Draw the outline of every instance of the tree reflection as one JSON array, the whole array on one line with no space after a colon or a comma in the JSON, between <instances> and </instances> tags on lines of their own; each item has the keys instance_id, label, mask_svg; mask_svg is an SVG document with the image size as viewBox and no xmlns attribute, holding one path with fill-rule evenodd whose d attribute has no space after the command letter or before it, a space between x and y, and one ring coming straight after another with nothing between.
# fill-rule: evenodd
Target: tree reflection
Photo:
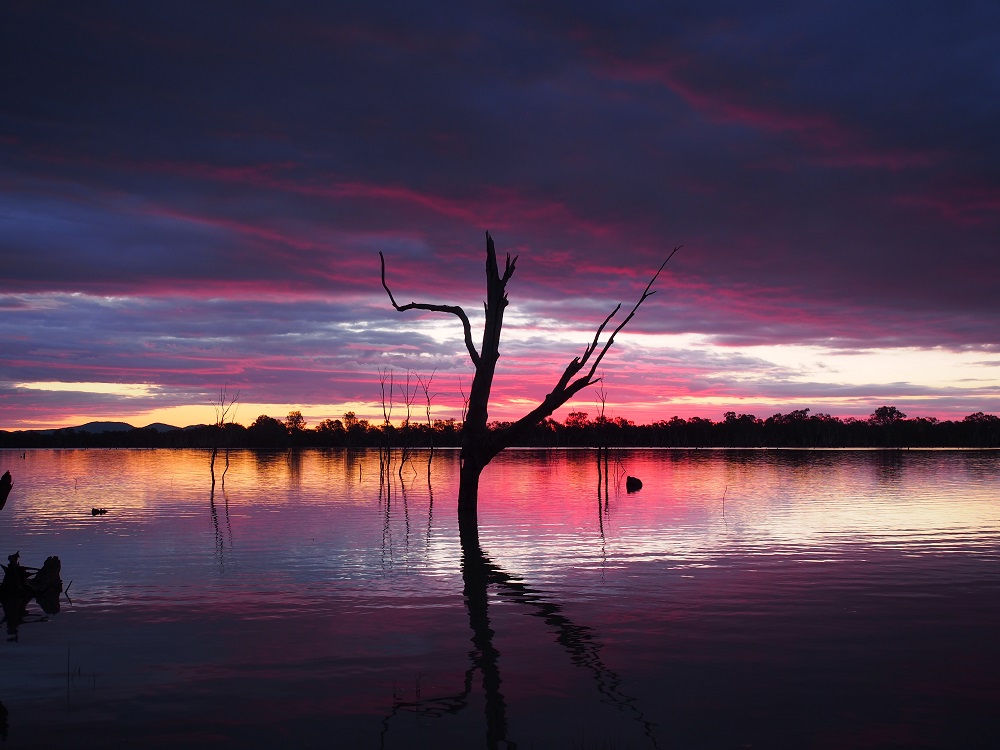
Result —
<instances>
[{"instance_id":1,"label":"tree reflection","mask_svg":"<svg viewBox=\"0 0 1000 750\"><path fill-rule=\"evenodd\" d=\"M472 633L469 657L471 664L466 672L462 689L454 694L422 698L418 689L414 700L403 700L394 696L392 709L383 722L382 740L383 744L392 718L401 711L414 712L422 716L435 717L457 713L467 707L477 671L480 675L485 700L486 746L489 750L518 747L508 736L508 706L503 694L499 651L494 645L494 633L489 614L489 587L493 586L498 596L507 602L517 604L527 609L531 615L541 618L554 634L556 642L564 648L574 665L588 672L604 702L614 707L639 724L651 747L657 747L654 724L646 718L633 697L622 691L622 678L606 665L599 654L603 646L594 630L587 626L577 624L564 614L562 607L542 591L532 587L494 563L481 548L476 514L459 515L462 556L463 594Z\"/></svg>"},{"instance_id":2,"label":"tree reflection","mask_svg":"<svg viewBox=\"0 0 1000 750\"><path fill-rule=\"evenodd\" d=\"M507 706L500 688L502 683L499 667L499 652L493 644L494 631L491 627L489 616L488 589L490 584L509 579L509 576L492 563L482 550L479 541L476 519L460 514L460 530L462 550L463 593L468 613L474 648L470 653L473 667L481 673L486 702L486 746L492 750L502 742L511 747L516 747L507 740Z\"/></svg>"},{"instance_id":3,"label":"tree reflection","mask_svg":"<svg viewBox=\"0 0 1000 750\"><path fill-rule=\"evenodd\" d=\"M229 502L223 482L222 489L225 533L222 529L215 499L215 485L213 484L210 490L209 502L211 519L214 527L215 545L215 554L218 561L220 572L225 571L226 538L227 534L229 542L228 546L231 551L233 547L232 529L229 510Z\"/></svg>"}]
</instances>

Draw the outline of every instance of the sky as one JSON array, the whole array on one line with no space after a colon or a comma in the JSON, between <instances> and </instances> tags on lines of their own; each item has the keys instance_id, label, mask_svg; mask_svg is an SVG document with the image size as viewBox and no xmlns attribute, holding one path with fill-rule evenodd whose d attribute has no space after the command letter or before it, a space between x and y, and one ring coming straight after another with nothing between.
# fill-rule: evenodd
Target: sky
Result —
<instances>
[{"instance_id":1,"label":"sky","mask_svg":"<svg viewBox=\"0 0 1000 750\"><path fill-rule=\"evenodd\" d=\"M671 249L682 246L600 366L607 415L642 422L696 415L718 421L727 410L764 417L796 409L863 418L887 403L909 415L951 419L1000 409L1000 5L992 2L502 2L373 3L299 2L44 3L8 0L0 15L0 430L58 427L103 420L182 425L211 422L221 388L239 395L236 422L301 410L309 426L347 412L382 420L380 373L393 376L393 420L405 415L405 381L429 380L433 419L459 418L473 373L457 317L393 309L379 281L379 251L396 301L462 305L481 339L486 231L503 254L517 255L490 417L514 420L544 396L618 302L628 311ZM599 391L592 387L557 413L598 412ZM412 416L426 418L421 390Z\"/></svg>"}]
</instances>

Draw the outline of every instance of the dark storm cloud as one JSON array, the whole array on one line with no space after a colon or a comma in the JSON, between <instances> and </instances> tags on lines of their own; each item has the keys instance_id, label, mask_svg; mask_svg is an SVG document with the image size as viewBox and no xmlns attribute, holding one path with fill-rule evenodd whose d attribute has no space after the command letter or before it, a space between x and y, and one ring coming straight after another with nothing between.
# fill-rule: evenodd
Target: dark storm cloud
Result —
<instances>
[{"instance_id":1,"label":"dark storm cloud","mask_svg":"<svg viewBox=\"0 0 1000 750\"><path fill-rule=\"evenodd\" d=\"M41 4L15 1L0 10L0 251L5 294L2 381L114 378L211 393L226 376L304 400L358 398L375 367L428 354L435 367L463 368L461 342L422 335L422 319L390 315L378 283L377 251L384 250L396 298L481 306L483 229L493 230L500 251L521 255L511 292L512 307L530 324L591 330L618 301L629 307L671 247L683 244L633 328L636 332L698 333L721 346L808 344L835 348L908 347L995 350L1000 344L995 285L1000 275L1000 152L994 136L1000 109L1000 8L990 3L719 3L378 4L221 2ZM520 371L530 371L539 356L520 346Z\"/></svg>"}]
</instances>

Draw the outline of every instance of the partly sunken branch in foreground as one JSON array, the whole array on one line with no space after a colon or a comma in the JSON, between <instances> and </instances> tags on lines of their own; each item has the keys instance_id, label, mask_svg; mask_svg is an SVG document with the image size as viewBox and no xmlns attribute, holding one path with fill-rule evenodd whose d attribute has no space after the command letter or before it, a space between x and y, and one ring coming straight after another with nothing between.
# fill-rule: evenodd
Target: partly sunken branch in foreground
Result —
<instances>
[{"instance_id":1,"label":"partly sunken branch in foreground","mask_svg":"<svg viewBox=\"0 0 1000 750\"><path fill-rule=\"evenodd\" d=\"M380 253L382 285L396 311L421 310L456 315L462 322L466 347L475 369L462 436L461 469L459 493L459 516L475 520L478 495L479 478L483 469L496 455L519 439L532 427L550 415L582 389L601 380L594 374L620 331L631 321L641 304L656 292L651 288L666 264L679 248L673 250L654 275L629 313L601 346L600 337L620 309L620 303L598 328L592 341L584 350L583 354L570 362L552 390L538 406L502 431L492 432L487 428L489 399L498 358L504 310L508 304L506 285L514 273L517 258L507 255L504 269L501 275L492 238L487 232L487 257L486 261L487 293L482 345L477 352L473 341L470 320L460 306L411 302L403 305L397 303L386 281L384 256Z\"/></svg>"}]
</instances>

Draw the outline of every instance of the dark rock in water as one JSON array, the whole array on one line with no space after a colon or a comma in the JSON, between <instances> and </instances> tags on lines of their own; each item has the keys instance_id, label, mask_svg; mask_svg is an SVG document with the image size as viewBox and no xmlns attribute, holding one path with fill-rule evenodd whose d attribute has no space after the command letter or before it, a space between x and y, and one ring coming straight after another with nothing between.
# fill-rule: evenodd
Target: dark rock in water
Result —
<instances>
[{"instance_id":1,"label":"dark rock in water","mask_svg":"<svg viewBox=\"0 0 1000 750\"><path fill-rule=\"evenodd\" d=\"M103 515L107 513L107 510L103 508L92 508L91 512L92 516Z\"/></svg>"},{"instance_id":2,"label":"dark rock in water","mask_svg":"<svg viewBox=\"0 0 1000 750\"><path fill-rule=\"evenodd\" d=\"M626 476L626 491L629 493L635 492L641 489L643 485L641 481L636 477L630 476Z\"/></svg>"},{"instance_id":3,"label":"dark rock in water","mask_svg":"<svg viewBox=\"0 0 1000 750\"><path fill-rule=\"evenodd\" d=\"M12 487L12 480L10 472L6 471L0 478L0 510L4 507Z\"/></svg>"}]
</instances>

